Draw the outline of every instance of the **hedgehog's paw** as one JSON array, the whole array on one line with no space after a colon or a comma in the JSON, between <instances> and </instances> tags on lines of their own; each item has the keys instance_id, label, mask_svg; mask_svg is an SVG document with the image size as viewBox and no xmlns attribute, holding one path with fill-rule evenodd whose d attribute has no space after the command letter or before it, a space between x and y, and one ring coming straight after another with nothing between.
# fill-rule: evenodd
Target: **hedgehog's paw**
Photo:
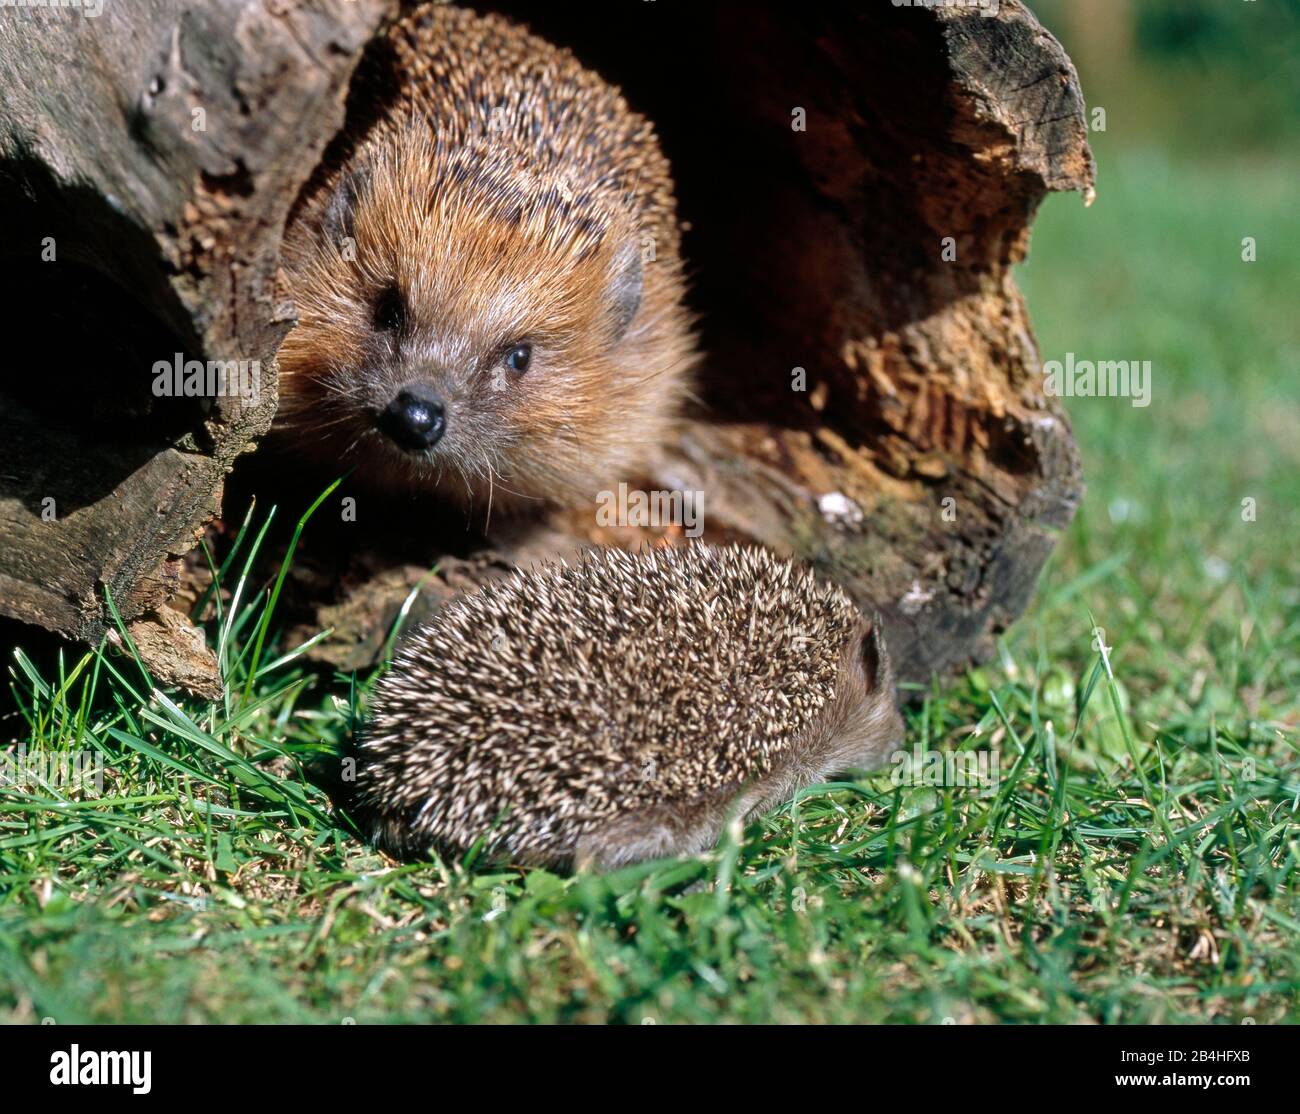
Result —
<instances>
[{"instance_id":1,"label":"hedgehog's paw","mask_svg":"<svg viewBox=\"0 0 1300 1114\"><path fill-rule=\"evenodd\" d=\"M657 859L695 855L714 848L731 813L732 797L722 795L680 805L663 805L627 814L582 837L575 851L573 863L576 870L608 871L636 863Z\"/></svg>"}]
</instances>

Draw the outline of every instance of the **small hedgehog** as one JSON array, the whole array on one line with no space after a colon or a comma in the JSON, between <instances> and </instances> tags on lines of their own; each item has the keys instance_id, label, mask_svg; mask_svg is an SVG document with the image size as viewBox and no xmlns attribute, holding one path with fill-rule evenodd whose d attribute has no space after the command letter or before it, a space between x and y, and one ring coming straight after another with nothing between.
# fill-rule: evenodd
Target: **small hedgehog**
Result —
<instances>
[{"instance_id":1,"label":"small hedgehog","mask_svg":"<svg viewBox=\"0 0 1300 1114\"><path fill-rule=\"evenodd\" d=\"M444 5L408 12L369 53L359 87L373 90L291 217L283 242L284 269L300 318L279 351L278 443L328 466L356 465L358 479L382 490L432 490L466 507L537 500L576 504L632 475L668 437L681 407L694 357L691 319L683 306L684 281L672 175L650 122L631 111L619 92L564 51L504 20Z\"/></svg>"},{"instance_id":2,"label":"small hedgehog","mask_svg":"<svg viewBox=\"0 0 1300 1114\"><path fill-rule=\"evenodd\" d=\"M632 553L614 549L588 552L574 565L549 565L505 579L455 603L406 644L376 690L369 730L357 747L351 811L376 843L402 859L428 852L460 855L482 838L493 856L528 865L610 868L652 858L697 853L713 846L729 816L754 817L833 773L876 767L903 738L892 674L878 624L869 624L842 591L762 549L697 545Z\"/></svg>"}]
</instances>

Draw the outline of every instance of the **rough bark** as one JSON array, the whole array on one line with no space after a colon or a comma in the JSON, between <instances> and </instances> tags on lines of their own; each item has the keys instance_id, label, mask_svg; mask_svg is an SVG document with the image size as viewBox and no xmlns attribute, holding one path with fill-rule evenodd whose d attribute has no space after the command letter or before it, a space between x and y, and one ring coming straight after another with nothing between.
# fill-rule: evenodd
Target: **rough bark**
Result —
<instances>
[{"instance_id":1,"label":"rough bark","mask_svg":"<svg viewBox=\"0 0 1300 1114\"><path fill-rule=\"evenodd\" d=\"M1059 404L1044 396L1034 335L1009 269L1025 255L1035 209L1049 190L1092 190L1081 93L1069 58L1020 3L1002 0L994 17L965 8L897 8L890 4L609 4L594 21L588 5L493 4L577 52L655 120L676 168L706 352L700 412L642 487L705 492L706 539L753 541L810 561L883 616L900 676L917 681L988 654L994 635L1024 609L1056 530L1068 523L1083 490L1073 440ZM61 114L47 90L67 84L69 47L18 48L7 28L0 49L4 80L28 91L0 113L0 154L41 181L39 213L65 218L99 279L197 352L271 356L291 315L274 294L274 261L284 213L340 118L339 95L384 4L339 4L333 21L229 2L192 10L159 0L136 26L94 41L96 99L119 110ZM265 375L263 407L219 406L180 434L89 447L27 408L4 404L0 468L0 605L7 613L86 639L104 630L101 582L133 618L160 607L180 574L202 581L195 562L176 564L215 507L222 473L268 422L275 386ZM590 511L496 526L489 539L416 532L402 515L368 514L363 531L312 527L284 599L306 635L328 625L336 632L316 656L344 669L373 662L404 599L418 586L414 618L505 569L592 543L627 544L681 532L599 528ZM209 106L208 136L187 134L196 86ZM44 492L72 511L52 526L39 520ZM167 86L146 113L143 97L158 72ZM806 110L806 131L792 129L793 110ZM806 391L792 390L795 368L806 371ZM120 379L128 364L100 355Z\"/></svg>"},{"instance_id":2,"label":"rough bark","mask_svg":"<svg viewBox=\"0 0 1300 1114\"><path fill-rule=\"evenodd\" d=\"M109 594L160 678L210 692L217 682L215 663L175 616L158 614L176 588L181 562L219 507L222 480L237 456L268 428L276 403L273 356L293 318L292 305L276 287L279 238L289 207L343 118L343 98L359 53L391 6L386 0L308 4L289 0L135 0L93 8L6 8L0 14L0 227L4 296L16 345L0 387L0 613L93 643L114 628L105 600ZM179 352L187 359L260 362L257 399L156 397L152 365Z\"/></svg>"}]
</instances>

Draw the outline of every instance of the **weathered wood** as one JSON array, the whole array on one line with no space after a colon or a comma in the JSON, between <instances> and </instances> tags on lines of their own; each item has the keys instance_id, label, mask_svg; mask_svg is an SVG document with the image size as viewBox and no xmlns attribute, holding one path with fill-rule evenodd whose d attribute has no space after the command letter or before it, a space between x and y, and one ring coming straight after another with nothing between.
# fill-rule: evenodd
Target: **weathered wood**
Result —
<instances>
[{"instance_id":1,"label":"weathered wood","mask_svg":"<svg viewBox=\"0 0 1300 1114\"><path fill-rule=\"evenodd\" d=\"M215 662L193 656L193 638L170 615L157 615L176 587L179 564L219 505L221 482L237 456L268 428L276 404L273 355L293 319L292 305L276 287L279 237L289 207L342 119L344 94L360 50L393 4L385 0L307 4L289 0L135 0L106 4L97 18L74 8L0 8L0 246L10 349L0 386L0 613L93 642L110 629L107 589L161 678L210 691L216 682ZM180 351L188 359L259 362L257 399L156 397L153 366Z\"/></svg>"},{"instance_id":2,"label":"weathered wood","mask_svg":"<svg viewBox=\"0 0 1300 1114\"><path fill-rule=\"evenodd\" d=\"M832 2L771 6L671 3L605 5L491 4L573 49L655 120L676 170L706 351L699 413L642 487L704 491L706 538L752 541L808 559L883 615L901 677L919 680L988 654L992 636L1023 610L1056 530L1068 523L1083 490L1073 441L1060 405L1044 396L1032 328L1009 269L1026 253L1031 220L1047 191L1093 189L1081 94L1070 60L1020 3L1002 0L994 17L969 9ZM270 358L290 318L272 283L282 217L337 122L342 89L384 4L337 4L333 21L256 4L214 3L197 12L157 0L116 32L32 49L7 32L0 41L0 75L24 91L0 113L6 181L37 181L27 210L2 209L29 257L43 224L66 222L61 240L97 275L96 303L124 296L129 328L99 322L128 359L95 349L117 385L179 337L186 352ZM262 407L219 404L191 424L146 398L138 430L92 448L76 428L48 420L29 391L3 409L0 457L0 610L84 638L103 630L101 581L137 616L159 607L177 578L203 579L196 562L177 563L215 503L222 473L267 424L275 384L265 375ZM412 530L410 505L382 510L371 499L350 531L327 504L307 536L281 604L303 637L327 625L337 632L316 657L345 669L373 662L405 596L423 582L415 616L513 566L593 543L629 544L678 532L599 527L590 508L537 523L496 523L487 541ZM233 498L272 490L280 476L240 463ZM186 132L198 89L210 113L206 136ZM69 110L68 74L84 70L91 92ZM39 520L45 490L66 510L52 527ZM166 80L146 112L146 92L157 73ZM74 71L72 57L90 50L97 62ZM806 371L806 391L793 390L796 367Z\"/></svg>"}]
</instances>

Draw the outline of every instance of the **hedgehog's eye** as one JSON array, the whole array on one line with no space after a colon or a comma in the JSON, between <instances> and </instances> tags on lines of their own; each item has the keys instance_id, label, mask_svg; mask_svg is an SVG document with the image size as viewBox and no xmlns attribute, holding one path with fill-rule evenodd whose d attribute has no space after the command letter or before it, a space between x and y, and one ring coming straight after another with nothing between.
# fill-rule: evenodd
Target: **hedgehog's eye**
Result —
<instances>
[{"instance_id":1,"label":"hedgehog's eye","mask_svg":"<svg viewBox=\"0 0 1300 1114\"><path fill-rule=\"evenodd\" d=\"M527 371L531 361L532 349L531 344L524 343L515 346L508 351L504 361L506 366L517 373L522 374Z\"/></svg>"},{"instance_id":2,"label":"hedgehog's eye","mask_svg":"<svg viewBox=\"0 0 1300 1114\"><path fill-rule=\"evenodd\" d=\"M376 298L373 308L373 323L375 328L382 331L397 331L403 327L406 317L406 307L400 291L395 285L384 288Z\"/></svg>"}]
</instances>

